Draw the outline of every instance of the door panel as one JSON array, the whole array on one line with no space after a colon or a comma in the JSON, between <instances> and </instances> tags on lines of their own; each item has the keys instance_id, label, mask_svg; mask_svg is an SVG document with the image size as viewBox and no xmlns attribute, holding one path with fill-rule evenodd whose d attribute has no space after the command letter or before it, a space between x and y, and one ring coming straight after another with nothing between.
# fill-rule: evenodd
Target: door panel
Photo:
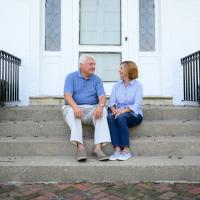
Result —
<instances>
[{"instance_id":1,"label":"door panel","mask_svg":"<svg viewBox=\"0 0 200 200\"><path fill-rule=\"evenodd\" d=\"M126 53L125 48L125 44L122 40L122 32L124 32L125 26L122 26L122 21L125 21L126 15L122 16L122 10L126 10L124 2L128 0L77 0L79 4L79 41L80 41L78 45L76 40L74 40L77 43L73 44L77 46L78 55L85 53L90 54L94 56L96 60L96 74L100 76L104 83L105 88L108 88L107 85L111 83L112 85L119 80L118 69L121 62ZM109 88L109 95L111 91Z\"/></svg>"},{"instance_id":2,"label":"door panel","mask_svg":"<svg viewBox=\"0 0 200 200\"><path fill-rule=\"evenodd\" d=\"M120 45L121 31L120 19L121 15L121 0L80 0L80 44L92 45L96 44L97 45Z\"/></svg>"},{"instance_id":3,"label":"door panel","mask_svg":"<svg viewBox=\"0 0 200 200\"><path fill-rule=\"evenodd\" d=\"M96 74L100 77L101 77L104 82L114 82L118 80L119 80L118 70L119 66L119 64L121 61L121 54L122 53L101 52L103 53L97 52L99 53L91 53L90 51L90 55L92 55L96 60L96 69L95 74ZM80 55L82 54L84 53L80 53Z\"/></svg>"}]
</instances>

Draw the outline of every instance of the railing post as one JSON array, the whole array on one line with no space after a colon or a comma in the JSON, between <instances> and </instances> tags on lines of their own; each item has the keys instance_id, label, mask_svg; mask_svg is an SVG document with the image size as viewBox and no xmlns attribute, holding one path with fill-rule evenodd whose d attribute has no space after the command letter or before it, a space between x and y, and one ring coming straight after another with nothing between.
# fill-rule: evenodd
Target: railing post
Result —
<instances>
[{"instance_id":1,"label":"railing post","mask_svg":"<svg viewBox=\"0 0 200 200\"><path fill-rule=\"evenodd\" d=\"M0 105L2 105L5 103L3 102L8 102L19 101L19 67L21 64L21 59L17 58L17 57L10 54L4 51L0 50Z\"/></svg>"},{"instance_id":2,"label":"railing post","mask_svg":"<svg viewBox=\"0 0 200 200\"><path fill-rule=\"evenodd\" d=\"M183 67L183 81L184 101L195 101L199 103L200 103L200 51L198 51L185 57L181 59L181 63Z\"/></svg>"}]
</instances>

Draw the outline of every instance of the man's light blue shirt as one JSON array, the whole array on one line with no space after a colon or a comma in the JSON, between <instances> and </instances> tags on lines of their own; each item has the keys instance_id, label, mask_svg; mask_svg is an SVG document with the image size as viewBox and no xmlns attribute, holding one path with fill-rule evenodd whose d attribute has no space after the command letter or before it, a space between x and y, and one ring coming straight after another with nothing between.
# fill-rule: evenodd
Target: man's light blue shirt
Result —
<instances>
[{"instance_id":1,"label":"man's light blue shirt","mask_svg":"<svg viewBox=\"0 0 200 200\"><path fill-rule=\"evenodd\" d=\"M143 90L141 83L139 81L135 80L130 81L128 85L126 87L123 81L121 80L115 84L112 90L112 92L109 103L109 107L114 106L115 106L118 108L124 109L125 108L129 108L133 111L132 113L137 115L139 114L143 116L142 109Z\"/></svg>"},{"instance_id":2,"label":"man's light blue shirt","mask_svg":"<svg viewBox=\"0 0 200 200\"><path fill-rule=\"evenodd\" d=\"M96 75L94 75L94 74L89 77L89 79L85 79L80 72L81 71L75 71L77 72L73 72L66 76L64 88L64 93L70 93L75 102L79 105L85 105L83 104L89 105L93 105L98 104L99 100L98 97L101 96L105 96L105 92L103 86L103 84L100 78Z\"/></svg>"}]
</instances>

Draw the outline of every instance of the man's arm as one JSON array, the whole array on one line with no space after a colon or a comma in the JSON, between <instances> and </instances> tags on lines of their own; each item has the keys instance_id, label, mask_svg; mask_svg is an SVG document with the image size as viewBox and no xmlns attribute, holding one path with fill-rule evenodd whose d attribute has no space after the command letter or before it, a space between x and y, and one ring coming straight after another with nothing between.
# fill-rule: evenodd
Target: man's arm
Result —
<instances>
[{"instance_id":1,"label":"man's arm","mask_svg":"<svg viewBox=\"0 0 200 200\"><path fill-rule=\"evenodd\" d=\"M103 113L103 109L106 103L106 97L104 96L99 96L98 99L99 99L99 103L96 108L93 114L96 120L97 119L98 119L102 117Z\"/></svg>"},{"instance_id":2,"label":"man's arm","mask_svg":"<svg viewBox=\"0 0 200 200\"><path fill-rule=\"evenodd\" d=\"M104 107L106 103L106 97L104 96L100 96L98 97L99 101L99 106Z\"/></svg>"},{"instance_id":3,"label":"man's arm","mask_svg":"<svg viewBox=\"0 0 200 200\"><path fill-rule=\"evenodd\" d=\"M82 110L80 108L76 103L72 97L73 96L69 93L64 93L64 99L71 108L72 106L73 112L74 110L75 117L80 119L83 118L84 114Z\"/></svg>"}]
</instances>

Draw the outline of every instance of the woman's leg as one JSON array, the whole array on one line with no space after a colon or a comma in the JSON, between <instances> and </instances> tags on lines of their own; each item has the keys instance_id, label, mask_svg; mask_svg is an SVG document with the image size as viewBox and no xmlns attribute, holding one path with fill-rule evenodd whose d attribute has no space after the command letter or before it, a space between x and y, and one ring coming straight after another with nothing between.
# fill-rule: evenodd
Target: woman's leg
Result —
<instances>
[{"instance_id":1,"label":"woman's leg","mask_svg":"<svg viewBox=\"0 0 200 200\"><path fill-rule=\"evenodd\" d=\"M109 128L110 132L112 145L115 147L115 146L119 146L121 145L120 141L120 137L118 128L114 114L113 116L112 113L109 112L107 118Z\"/></svg>"},{"instance_id":2,"label":"woman's leg","mask_svg":"<svg viewBox=\"0 0 200 200\"><path fill-rule=\"evenodd\" d=\"M128 128L131 127L139 125L142 121L143 119L141 115L136 116L130 113L123 113L119 115L116 119L117 124L120 136L121 145L124 147L129 147L129 135Z\"/></svg>"},{"instance_id":3,"label":"woman's leg","mask_svg":"<svg viewBox=\"0 0 200 200\"><path fill-rule=\"evenodd\" d=\"M143 117L140 115L134 115L130 113L128 114L130 115L127 119L127 123L128 127L133 127L138 125L141 124L142 120L143 122Z\"/></svg>"},{"instance_id":4,"label":"woman's leg","mask_svg":"<svg viewBox=\"0 0 200 200\"><path fill-rule=\"evenodd\" d=\"M117 120L119 130L120 134L121 141L123 148L123 149L117 159L123 161L128 159L131 158L131 155L129 147L129 135L128 128L131 127L138 125L142 122L142 116L138 115L139 116L135 116L130 113L124 113L120 115L119 115L116 120Z\"/></svg>"},{"instance_id":5,"label":"woman's leg","mask_svg":"<svg viewBox=\"0 0 200 200\"><path fill-rule=\"evenodd\" d=\"M127 121L128 113L125 113L121 114L115 119L116 121L119 134L120 145L121 147L128 146L129 146L129 135Z\"/></svg>"}]
</instances>

